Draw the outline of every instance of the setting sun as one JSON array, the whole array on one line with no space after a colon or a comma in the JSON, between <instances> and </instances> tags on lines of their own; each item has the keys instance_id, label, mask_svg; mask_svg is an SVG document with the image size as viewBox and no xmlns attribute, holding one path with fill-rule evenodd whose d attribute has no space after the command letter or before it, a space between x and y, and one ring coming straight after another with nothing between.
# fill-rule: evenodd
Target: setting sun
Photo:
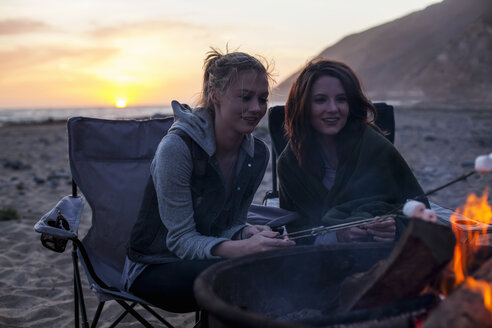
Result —
<instances>
[{"instance_id":1,"label":"setting sun","mask_svg":"<svg viewBox=\"0 0 492 328\"><path fill-rule=\"evenodd\" d=\"M115 102L116 107L118 108L122 108L126 107L127 103L126 99L117 99Z\"/></svg>"}]
</instances>

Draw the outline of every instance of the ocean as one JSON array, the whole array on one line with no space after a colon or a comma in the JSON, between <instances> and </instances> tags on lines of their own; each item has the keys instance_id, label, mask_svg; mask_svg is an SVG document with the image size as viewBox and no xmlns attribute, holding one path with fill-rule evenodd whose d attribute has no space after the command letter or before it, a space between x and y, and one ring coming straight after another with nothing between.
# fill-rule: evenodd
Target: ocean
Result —
<instances>
[{"instance_id":1,"label":"ocean","mask_svg":"<svg viewBox=\"0 0 492 328\"><path fill-rule=\"evenodd\" d=\"M71 117L79 116L108 119L129 119L136 118L140 119L161 116L172 115L172 110L170 106L146 106L144 107L109 108L77 108L31 109L0 109L0 126L15 124L21 124L38 123L54 121L64 121Z\"/></svg>"},{"instance_id":2,"label":"ocean","mask_svg":"<svg viewBox=\"0 0 492 328\"><path fill-rule=\"evenodd\" d=\"M39 109L0 109L0 126L19 124L25 124L49 122L55 121L56 122L69 120L67 118L78 116L107 119L143 119L152 117L172 115L172 109L170 105L164 105L162 106L147 106L119 108L110 107L102 108L57 108L49 109L45 108ZM270 107L284 104L280 102L271 102L268 107Z\"/></svg>"}]
</instances>

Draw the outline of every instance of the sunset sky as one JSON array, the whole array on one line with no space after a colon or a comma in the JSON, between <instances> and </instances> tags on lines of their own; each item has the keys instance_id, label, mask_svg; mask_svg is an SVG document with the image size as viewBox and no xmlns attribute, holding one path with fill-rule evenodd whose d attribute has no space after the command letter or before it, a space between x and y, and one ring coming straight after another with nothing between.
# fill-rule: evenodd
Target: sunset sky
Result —
<instances>
[{"instance_id":1,"label":"sunset sky","mask_svg":"<svg viewBox=\"0 0 492 328\"><path fill-rule=\"evenodd\" d=\"M200 91L203 59L210 45L222 49L229 43L229 48L262 55L275 63L275 77L278 83L294 72L310 58L347 35L387 22L440 1L432 0L360 0L248 1L190 0L186 1L152 0L93 0L77 1L55 0L0 0L0 108L32 108L114 106L130 106L167 104L174 99L189 103L196 101Z\"/></svg>"}]
</instances>

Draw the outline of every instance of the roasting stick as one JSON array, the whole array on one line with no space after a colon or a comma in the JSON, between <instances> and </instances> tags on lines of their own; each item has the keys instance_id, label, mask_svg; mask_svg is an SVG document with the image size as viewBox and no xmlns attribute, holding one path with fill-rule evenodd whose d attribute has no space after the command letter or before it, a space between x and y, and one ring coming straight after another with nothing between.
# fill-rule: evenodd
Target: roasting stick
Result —
<instances>
[{"instance_id":1,"label":"roasting stick","mask_svg":"<svg viewBox=\"0 0 492 328\"><path fill-rule=\"evenodd\" d=\"M428 191L423 194L417 196L412 199L408 199L407 202L413 200L418 201L423 199L428 196L449 186L460 181L466 180L469 177L477 172L476 169L465 174L446 183L438 187ZM386 216L390 216L396 214L401 211L402 211L404 207L404 203L403 205L399 205L397 206L392 210L387 213Z\"/></svg>"},{"instance_id":2,"label":"roasting stick","mask_svg":"<svg viewBox=\"0 0 492 328\"><path fill-rule=\"evenodd\" d=\"M355 227L367 223L382 221L392 216L402 210L402 206L398 206L387 214L382 216L356 221L330 226L329 227L321 226L309 229L286 234L284 225L284 233L276 238L288 238L292 240L302 238L318 236L326 233L351 227ZM448 182L443 185L428 191L422 195L415 197L415 200L424 198L455 183L466 179L477 172L481 174L492 173L492 152L488 155L478 156L475 160L475 169L463 175Z\"/></svg>"},{"instance_id":3,"label":"roasting stick","mask_svg":"<svg viewBox=\"0 0 492 328\"><path fill-rule=\"evenodd\" d=\"M483 174L492 173L492 153L488 155L482 155L478 156L475 160L475 166L473 170L455 179L454 179L443 185L427 192L423 195L418 197L420 198L428 196L455 183L466 179L470 176L476 173Z\"/></svg>"},{"instance_id":4,"label":"roasting stick","mask_svg":"<svg viewBox=\"0 0 492 328\"><path fill-rule=\"evenodd\" d=\"M392 216L390 215L386 215L382 216L376 217L344 223L327 227L321 226L309 229L294 232L277 236L277 238L282 238L282 239L286 237L292 240L309 237L313 237L324 234L330 232L348 228L362 225L368 223L383 221Z\"/></svg>"},{"instance_id":5,"label":"roasting stick","mask_svg":"<svg viewBox=\"0 0 492 328\"><path fill-rule=\"evenodd\" d=\"M475 169L471 171L442 185L438 187L428 191L421 195L415 197L414 200L420 200L455 183L465 180L472 175L476 173L477 173L477 169ZM398 212L404 207L401 205L396 207L386 215L389 216Z\"/></svg>"},{"instance_id":6,"label":"roasting stick","mask_svg":"<svg viewBox=\"0 0 492 328\"><path fill-rule=\"evenodd\" d=\"M280 235L276 238L288 238L292 240L302 238L313 237L330 232L357 226L367 223L370 223L379 221L383 221L389 217L391 217L401 210L403 206L398 206L387 214L382 216L367 219L345 223L340 224L327 227L321 226L313 228ZM464 180L475 173L476 173L476 170L473 170L439 187L433 189L429 191L422 195L415 197L415 199L421 199L428 196L453 184L460 181Z\"/></svg>"},{"instance_id":7,"label":"roasting stick","mask_svg":"<svg viewBox=\"0 0 492 328\"><path fill-rule=\"evenodd\" d=\"M476 172L477 171L473 170L453 180L452 180L445 184L439 187L438 187L426 192L424 195L418 197L416 198L420 198L428 196L451 185L455 183L466 179L472 175L476 173Z\"/></svg>"}]
</instances>

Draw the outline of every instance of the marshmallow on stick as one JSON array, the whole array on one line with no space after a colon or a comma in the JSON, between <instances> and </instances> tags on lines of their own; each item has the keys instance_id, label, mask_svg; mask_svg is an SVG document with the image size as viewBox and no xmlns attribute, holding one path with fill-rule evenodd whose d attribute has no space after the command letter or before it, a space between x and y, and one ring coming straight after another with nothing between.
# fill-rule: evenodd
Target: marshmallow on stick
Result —
<instances>
[{"instance_id":1,"label":"marshmallow on stick","mask_svg":"<svg viewBox=\"0 0 492 328\"><path fill-rule=\"evenodd\" d=\"M478 156L475 160L475 171L482 174L488 173L492 173L492 154L490 155L484 155Z\"/></svg>"},{"instance_id":2,"label":"marshmallow on stick","mask_svg":"<svg viewBox=\"0 0 492 328\"><path fill-rule=\"evenodd\" d=\"M425 205L421 202L416 201L414 200L410 200L405 203L405 204L403 208L403 214L408 217L412 218L423 218L424 212L426 209Z\"/></svg>"},{"instance_id":3,"label":"marshmallow on stick","mask_svg":"<svg viewBox=\"0 0 492 328\"><path fill-rule=\"evenodd\" d=\"M425 209L422 219L425 221L433 222L437 222L437 216L435 212L433 210L429 209Z\"/></svg>"}]
</instances>

